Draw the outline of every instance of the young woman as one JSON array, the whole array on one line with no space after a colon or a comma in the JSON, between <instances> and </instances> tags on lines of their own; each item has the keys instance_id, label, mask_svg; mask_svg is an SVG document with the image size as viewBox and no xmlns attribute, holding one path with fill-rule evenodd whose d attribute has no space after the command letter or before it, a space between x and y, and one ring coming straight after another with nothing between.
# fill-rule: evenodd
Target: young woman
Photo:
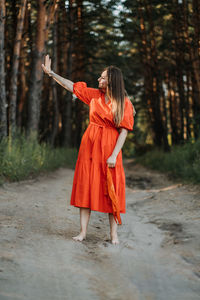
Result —
<instances>
[{"instance_id":1,"label":"young woman","mask_svg":"<svg viewBox=\"0 0 200 300\"><path fill-rule=\"evenodd\" d=\"M77 241L83 241L86 237L87 228L90 216L91 210L108 213L109 217L111 242L115 245L119 243L117 232L117 220L121 225L120 213L125 213L125 176L122 161L122 154L121 149L125 141L128 130L132 130L134 121L133 116L134 109L132 104L126 95L123 78L121 70L113 66L107 67L102 73L98 80L100 89L88 88L85 82L77 82L75 83L56 74L51 69L51 61L48 55L45 58L45 65L42 65L43 70L57 82L69 91L73 93L90 108L89 117L90 121L87 129L82 138L75 170L70 204L80 208L80 223L81 227L80 234L72 238Z\"/></svg>"}]
</instances>

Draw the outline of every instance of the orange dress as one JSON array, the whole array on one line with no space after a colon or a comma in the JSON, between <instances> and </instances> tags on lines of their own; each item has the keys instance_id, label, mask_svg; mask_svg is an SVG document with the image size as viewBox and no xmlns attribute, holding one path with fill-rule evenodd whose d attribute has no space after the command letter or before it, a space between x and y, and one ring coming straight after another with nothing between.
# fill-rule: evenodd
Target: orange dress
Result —
<instances>
[{"instance_id":1,"label":"orange dress","mask_svg":"<svg viewBox=\"0 0 200 300\"><path fill-rule=\"evenodd\" d=\"M85 82L74 82L73 92L78 98L89 106L89 124L82 138L75 170L71 198L71 206L90 208L92 210L107 213L113 213L112 202L108 194L107 181L107 166L106 161L112 153L115 147L119 134L119 133L114 123L111 108L111 101L105 104L105 95L98 89L88 88ZM110 168L113 183L116 195L119 200L119 207L120 213L125 213L126 209L125 200L125 176L122 161L122 152L120 151L117 157L115 168ZM125 128L132 131L134 122L133 117L133 107L131 102L127 97L125 103L124 117L120 124L119 128Z\"/></svg>"}]
</instances>

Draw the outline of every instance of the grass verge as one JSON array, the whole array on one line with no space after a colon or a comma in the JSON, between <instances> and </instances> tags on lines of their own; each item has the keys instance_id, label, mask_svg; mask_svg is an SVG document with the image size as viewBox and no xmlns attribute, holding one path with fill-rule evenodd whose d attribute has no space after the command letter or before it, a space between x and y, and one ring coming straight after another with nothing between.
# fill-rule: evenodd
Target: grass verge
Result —
<instances>
[{"instance_id":1,"label":"grass verge","mask_svg":"<svg viewBox=\"0 0 200 300\"><path fill-rule=\"evenodd\" d=\"M35 177L41 172L50 171L54 170L60 167L66 167L74 168L77 156L77 149L57 148L53 148L46 144L39 144L36 139L28 139L21 135L16 138L12 140L8 138L1 141L0 146L0 181L1 185L4 181L17 181Z\"/></svg>"},{"instance_id":2,"label":"grass verge","mask_svg":"<svg viewBox=\"0 0 200 300\"><path fill-rule=\"evenodd\" d=\"M148 152L140 157L136 157L136 161L142 164L147 167L163 172L167 172L170 176L170 177L182 179L186 182L196 183L200 184L200 139L193 144L189 143L179 146L174 146L169 153L164 152L159 150L155 150Z\"/></svg>"}]
</instances>

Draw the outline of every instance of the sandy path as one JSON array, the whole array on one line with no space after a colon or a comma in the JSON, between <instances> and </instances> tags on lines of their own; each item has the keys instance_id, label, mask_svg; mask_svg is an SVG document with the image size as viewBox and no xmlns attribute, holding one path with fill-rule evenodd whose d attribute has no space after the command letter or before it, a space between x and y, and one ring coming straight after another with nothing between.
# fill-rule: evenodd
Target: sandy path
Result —
<instances>
[{"instance_id":1,"label":"sandy path","mask_svg":"<svg viewBox=\"0 0 200 300\"><path fill-rule=\"evenodd\" d=\"M120 246L112 246L109 241L109 228L107 216L93 211L90 222L87 240L82 243L74 242L71 237L79 231L79 210L69 205L73 171L68 169L61 169L55 172L37 179L18 183L6 184L0 191L0 300L14 300L20 299L33 300L86 299L93 300L97 299L150 300L195 300L200 299L200 219L199 215L200 201L200 187L180 185L169 182L165 176L134 165L129 162L127 166L127 214L122 216L123 226L119 227Z\"/></svg>"}]
</instances>

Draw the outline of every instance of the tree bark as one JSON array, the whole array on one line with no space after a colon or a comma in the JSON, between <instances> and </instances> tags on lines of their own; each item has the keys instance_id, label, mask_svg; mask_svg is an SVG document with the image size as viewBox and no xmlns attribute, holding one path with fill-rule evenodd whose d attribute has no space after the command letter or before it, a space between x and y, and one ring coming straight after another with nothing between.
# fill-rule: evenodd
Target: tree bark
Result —
<instances>
[{"instance_id":1,"label":"tree bark","mask_svg":"<svg viewBox=\"0 0 200 300\"><path fill-rule=\"evenodd\" d=\"M43 72L41 66L43 60L45 44L45 39L46 17L46 8L43 0L38 0L38 12L37 19L36 40L36 44L35 49L33 53L33 59L31 72L30 76L30 80L28 98L28 133L34 132L34 134L38 135L38 129L40 113L40 101L42 85Z\"/></svg>"},{"instance_id":2,"label":"tree bark","mask_svg":"<svg viewBox=\"0 0 200 300\"><path fill-rule=\"evenodd\" d=\"M198 88L198 92L200 95L200 4L199 0L193 0L193 15L194 33L194 41L192 49L192 59L194 71L194 73Z\"/></svg>"},{"instance_id":3,"label":"tree bark","mask_svg":"<svg viewBox=\"0 0 200 300\"><path fill-rule=\"evenodd\" d=\"M5 24L6 9L5 6L5 0L1 0L0 3L0 88L0 135L0 139L7 136L7 110L6 97L5 78L5 59L4 44Z\"/></svg>"},{"instance_id":4,"label":"tree bark","mask_svg":"<svg viewBox=\"0 0 200 300\"><path fill-rule=\"evenodd\" d=\"M17 93L17 83L19 64L19 60L21 44L23 28L25 12L26 8L27 0L23 0L19 11L17 25L16 36L14 44L13 59L12 63L11 78L10 86L9 105L9 133L10 135L14 135L16 131L16 113Z\"/></svg>"},{"instance_id":5,"label":"tree bark","mask_svg":"<svg viewBox=\"0 0 200 300\"><path fill-rule=\"evenodd\" d=\"M192 24L194 28L194 34L193 41L191 47L192 62L193 72L193 81L193 86L195 89L193 92L194 97L193 100L194 121L195 135L196 139L197 138L199 137L199 132L200 112L200 1L198 0L193 0L192 3L193 9L192 20Z\"/></svg>"},{"instance_id":6,"label":"tree bark","mask_svg":"<svg viewBox=\"0 0 200 300\"><path fill-rule=\"evenodd\" d=\"M52 99L53 103L53 112L54 110L53 119L51 139L51 145L53 146L55 143L55 139L57 135L58 131L59 117L58 96L57 91L57 85L55 81L53 81L53 85L52 90L53 95ZM55 69L55 73L57 73L57 44L58 40L57 35L57 20L58 22L57 14L56 14L54 19L53 34L53 63L52 67L54 71Z\"/></svg>"},{"instance_id":7,"label":"tree bark","mask_svg":"<svg viewBox=\"0 0 200 300\"><path fill-rule=\"evenodd\" d=\"M152 10L152 5L145 0L144 0L144 4L146 11L148 21L149 25L150 49L150 61L152 72L152 79L151 93L152 101L154 104L153 108L154 118L154 123L155 141L158 146L163 145L165 151L169 151L169 146L167 136L167 122L166 109L163 89L162 86L162 78L161 73L159 67L157 51L156 46L156 42L154 24Z\"/></svg>"},{"instance_id":8,"label":"tree bark","mask_svg":"<svg viewBox=\"0 0 200 300\"><path fill-rule=\"evenodd\" d=\"M21 128L23 123L22 117L26 101L26 96L28 87L27 86L27 76L28 78L27 70L25 66L26 62L28 58L27 52L28 46L27 41L29 37L28 32L29 34L29 15L28 8L26 11L24 23L24 30L23 37L21 45L20 57L19 62L19 88L18 92L19 98L18 96L17 121L17 127Z\"/></svg>"},{"instance_id":9,"label":"tree bark","mask_svg":"<svg viewBox=\"0 0 200 300\"><path fill-rule=\"evenodd\" d=\"M73 6L75 1L73 0L69 0L68 15L68 45L66 61L66 68L67 66L66 76L67 78L72 79L72 73L73 59L72 55L74 50L74 38L75 14L75 9ZM72 122L72 94L67 92L65 99L63 114L62 124L63 126L63 145L69 147L71 146L71 142Z\"/></svg>"},{"instance_id":10,"label":"tree bark","mask_svg":"<svg viewBox=\"0 0 200 300\"><path fill-rule=\"evenodd\" d=\"M53 17L55 10L57 6L58 0L54 0L49 13L46 9L46 6L43 0L38 0L37 4L38 4L37 26L36 31L36 42L35 49L33 53L33 59L31 72L30 76L30 80L28 98L28 115L29 117L28 120L27 128L29 136L32 132L36 136L38 135L38 131L40 115L40 107L42 87L43 72L41 66L43 62L44 53L45 49L45 43L48 36L49 27Z\"/></svg>"},{"instance_id":11,"label":"tree bark","mask_svg":"<svg viewBox=\"0 0 200 300\"><path fill-rule=\"evenodd\" d=\"M142 62L144 66L144 73L145 95L146 101L150 118L151 124L153 130L154 136L153 138L156 145L159 146L164 145L165 150L169 150L167 135L166 113L166 109L167 108L163 107L163 116L161 116L161 97L165 96L162 90L162 83L160 77L158 63L157 59L156 42L154 30L154 25L152 17L151 5L145 1L141 1L138 7L138 12L140 20L140 29L142 45L143 50L142 53ZM147 34L146 23L148 24L149 30L149 36L150 40L147 39ZM144 9L142 8L144 6L147 18L147 22L145 22L144 17ZM164 98L163 99L163 103L165 104Z\"/></svg>"}]
</instances>

